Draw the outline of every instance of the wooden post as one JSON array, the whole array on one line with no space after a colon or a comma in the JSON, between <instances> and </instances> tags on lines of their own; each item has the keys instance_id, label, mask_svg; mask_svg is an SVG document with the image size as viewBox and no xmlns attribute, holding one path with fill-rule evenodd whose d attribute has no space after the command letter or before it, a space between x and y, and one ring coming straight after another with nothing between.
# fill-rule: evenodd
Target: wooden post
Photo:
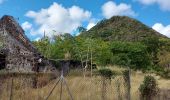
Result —
<instances>
[{"instance_id":1,"label":"wooden post","mask_svg":"<svg viewBox=\"0 0 170 100\"><path fill-rule=\"evenodd\" d=\"M106 77L102 76L102 100L106 100L106 91L107 93L106 88L107 86L106 79L107 81Z\"/></svg>"},{"instance_id":2,"label":"wooden post","mask_svg":"<svg viewBox=\"0 0 170 100\"><path fill-rule=\"evenodd\" d=\"M127 79L127 85L126 83L127 87L127 100L131 100L131 95L130 90L131 86L130 83L131 85L130 76L130 68L128 68Z\"/></svg>"},{"instance_id":3,"label":"wooden post","mask_svg":"<svg viewBox=\"0 0 170 100\"><path fill-rule=\"evenodd\" d=\"M11 82L10 95L9 100L12 100L13 92L13 78L12 76Z\"/></svg>"},{"instance_id":4,"label":"wooden post","mask_svg":"<svg viewBox=\"0 0 170 100\"><path fill-rule=\"evenodd\" d=\"M128 100L131 100L131 77L130 79L131 75L130 77L131 73L131 70L128 66Z\"/></svg>"},{"instance_id":5,"label":"wooden post","mask_svg":"<svg viewBox=\"0 0 170 100\"><path fill-rule=\"evenodd\" d=\"M131 100L131 95L130 91L131 87L130 74L130 68L127 68L129 69L124 71L124 77L123 75L124 79L125 84L124 82L126 89L127 92L126 95L127 100Z\"/></svg>"}]
</instances>

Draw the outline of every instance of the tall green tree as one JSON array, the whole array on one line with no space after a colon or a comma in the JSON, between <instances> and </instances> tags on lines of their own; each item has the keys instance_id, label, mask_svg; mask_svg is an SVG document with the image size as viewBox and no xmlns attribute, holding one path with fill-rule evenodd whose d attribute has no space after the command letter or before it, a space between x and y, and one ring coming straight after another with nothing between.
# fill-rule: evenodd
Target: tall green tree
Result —
<instances>
[{"instance_id":1,"label":"tall green tree","mask_svg":"<svg viewBox=\"0 0 170 100\"><path fill-rule=\"evenodd\" d=\"M142 41L144 44L145 45L147 46L147 50L150 55L152 60L152 64L155 65L157 65L159 62L158 53L160 49L161 45L161 42L160 42L158 37L149 37L147 38Z\"/></svg>"},{"instance_id":2,"label":"tall green tree","mask_svg":"<svg viewBox=\"0 0 170 100\"><path fill-rule=\"evenodd\" d=\"M122 42L118 41L120 42L112 42L111 45L111 49L114 56L113 57L113 63L116 64L124 66L128 66L134 69L147 69L147 67L151 65L150 64L151 61L148 54L146 46L140 43L126 42Z\"/></svg>"}]
</instances>

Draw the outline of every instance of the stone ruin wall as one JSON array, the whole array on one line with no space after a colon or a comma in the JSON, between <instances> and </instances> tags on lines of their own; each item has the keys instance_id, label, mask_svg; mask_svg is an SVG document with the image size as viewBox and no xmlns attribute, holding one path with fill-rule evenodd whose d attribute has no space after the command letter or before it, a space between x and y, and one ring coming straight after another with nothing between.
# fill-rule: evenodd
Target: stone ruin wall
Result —
<instances>
[{"instance_id":1,"label":"stone ruin wall","mask_svg":"<svg viewBox=\"0 0 170 100\"><path fill-rule=\"evenodd\" d=\"M4 46L6 50L8 50L7 54L6 55L6 69L10 71L10 70L15 71L24 72L27 71L25 72L29 71L29 72L33 69L30 67L34 65L32 64L34 59L33 52L31 52L26 48L19 42L14 38L6 31L0 31L1 36L2 34L5 35L4 40Z\"/></svg>"},{"instance_id":2,"label":"stone ruin wall","mask_svg":"<svg viewBox=\"0 0 170 100\"><path fill-rule=\"evenodd\" d=\"M3 42L3 48L6 53L5 54L6 57L5 58L6 63L5 64L5 69L9 71L16 72L27 72L48 71L55 70L55 69L50 62L42 57L35 48L29 40L25 35L23 30L19 25L14 19L13 17L9 16L4 16L0 21L0 37L4 40L0 40ZM43 60L41 61L43 62L39 62L39 59ZM41 64L42 63L44 64Z\"/></svg>"}]
</instances>

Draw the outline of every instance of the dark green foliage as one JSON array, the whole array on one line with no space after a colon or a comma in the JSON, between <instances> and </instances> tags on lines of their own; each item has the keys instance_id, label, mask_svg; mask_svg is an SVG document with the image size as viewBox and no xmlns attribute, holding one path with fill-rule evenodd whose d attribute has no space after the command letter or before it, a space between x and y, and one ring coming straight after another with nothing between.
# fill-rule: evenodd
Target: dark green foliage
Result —
<instances>
[{"instance_id":1,"label":"dark green foliage","mask_svg":"<svg viewBox=\"0 0 170 100\"><path fill-rule=\"evenodd\" d=\"M92 54L92 59L95 64L104 66L107 65L111 64L112 65L114 64L124 66L128 66L134 69L140 69L144 70L149 69L147 68L151 66L152 58L150 53L148 50L148 46L143 43L139 42L125 42L119 41L111 42L105 41L101 39L94 39L77 37L73 37L68 34L63 34L65 35L57 36L55 37L53 42L49 42L51 41L47 39L41 39L43 40L34 43L37 47L40 52L45 55L45 57L52 59L65 59L65 54L68 53L70 54L70 58L68 59L83 61L84 63L87 59L87 55L89 56L88 58L91 59L91 52ZM89 51L88 49L89 47Z\"/></svg>"},{"instance_id":2,"label":"dark green foliage","mask_svg":"<svg viewBox=\"0 0 170 100\"><path fill-rule=\"evenodd\" d=\"M136 43L128 42L112 42L111 47L111 48L113 55L113 63L124 66L128 66L135 69L145 69L150 65L150 61L149 56L146 49L146 46L140 43L134 42Z\"/></svg>"},{"instance_id":3,"label":"dark green foliage","mask_svg":"<svg viewBox=\"0 0 170 100\"><path fill-rule=\"evenodd\" d=\"M134 19L124 16L115 16L110 19L106 19L99 22L98 24L88 31L87 32L85 28L81 27L80 26L77 30L81 33L79 36L74 37L67 33L62 35L56 36L53 37L53 41L46 37L37 42L34 42L35 45L42 54L46 57L52 59L65 59L65 54L69 55L69 59L81 61L83 66L83 62L90 62L91 60L91 55L93 64L96 64L100 66L114 65L127 66L133 69L146 71L147 70L151 70L155 69L157 72L157 67L154 66L159 66L163 67L170 63L168 56L166 59L168 60L161 62L160 57L161 55L166 53L167 55L170 51L170 40L164 36L155 31L138 21Z\"/></svg>"},{"instance_id":4,"label":"dark green foliage","mask_svg":"<svg viewBox=\"0 0 170 100\"><path fill-rule=\"evenodd\" d=\"M139 90L140 91L142 100L153 100L153 97L157 95L158 93L158 88L157 83L154 77L152 76L145 76L143 83L143 84L140 85Z\"/></svg>"},{"instance_id":5,"label":"dark green foliage","mask_svg":"<svg viewBox=\"0 0 170 100\"><path fill-rule=\"evenodd\" d=\"M124 66L129 66L134 69L150 70L152 67L160 65L160 60L159 56L160 54L161 56L160 51L164 51L163 53L167 51L170 52L170 44L169 39L165 36L155 31L147 26L136 20L135 19L124 16L113 16L113 17L109 19L105 19L99 22L98 24L88 31L84 32L81 33L79 37L81 37L85 38L90 37L93 39L100 39L105 41L109 41L111 44L109 48L112 54L108 53L105 54L110 54L110 56L106 58L108 59L103 59L103 61L105 65L110 64L114 64ZM160 66L164 66L170 61L166 61L166 64L165 63ZM117 43L114 41L118 41ZM100 60L100 55L99 58Z\"/></svg>"},{"instance_id":6,"label":"dark green foliage","mask_svg":"<svg viewBox=\"0 0 170 100\"><path fill-rule=\"evenodd\" d=\"M147 47L148 52L151 53L157 53L159 49L160 45L161 47L161 42L160 42L158 37L148 37L143 40L142 41Z\"/></svg>"},{"instance_id":7,"label":"dark green foliage","mask_svg":"<svg viewBox=\"0 0 170 100\"><path fill-rule=\"evenodd\" d=\"M87 37L98 38L102 38L103 40L107 40L111 41L115 40L124 41L140 41L144 39L145 38L154 36L159 37L165 37L147 26L136 20L125 16L113 16L112 18L103 20L101 21L95 26L90 30L82 33L80 36ZM105 33L107 34L104 34Z\"/></svg>"},{"instance_id":8,"label":"dark green foliage","mask_svg":"<svg viewBox=\"0 0 170 100\"><path fill-rule=\"evenodd\" d=\"M128 58L126 54L117 54L113 56L112 59L112 63L116 65L125 66L129 65L128 62L129 59Z\"/></svg>"},{"instance_id":9,"label":"dark green foliage","mask_svg":"<svg viewBox=\"0 0 170 100\"><path fill-rule=\"evenodd\" d=\"M157 55L158 55L159 50L161 46L161 42L160 42L158 37L147 37L149 38L145 38L142 42L147 46L147 50L151 57L153 65L154 65L158 64L159 60Z\"/></svg>"},{"instance_id":10,"label":"dark green foliage","mask_svg":"<svg viewBox=\"0 0 170 100\"><path fill-rule=\"evenodd\" d=\"M38 51L44 55L46 57L50 56L49 55L48 50L49 52L50 46L50 41L48 37L46 37L42 38L42 39L38 41L34 41L33 44L37 47Z\"/></svg>"},{"instance_id":11,"label":"dark green foliage","mask_svg":"<svg viewBox=\"0 0 170 100\"><path fill-rule=\"evenodd\" d=\"M111 72L113 71L107 68L101 68L103 69L99 69L98 71L100 75L106 78L112 79L110 78L116 73Z\"/></svg>"}]
</instances>

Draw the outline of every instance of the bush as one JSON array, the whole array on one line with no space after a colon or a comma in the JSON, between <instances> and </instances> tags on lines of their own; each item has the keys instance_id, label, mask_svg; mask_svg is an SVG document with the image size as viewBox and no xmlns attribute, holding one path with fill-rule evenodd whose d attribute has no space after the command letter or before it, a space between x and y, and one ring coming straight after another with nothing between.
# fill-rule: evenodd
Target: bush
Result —
<instances>
[{"instance_id":1,"label":"bush","mask_svg":"<svg viewBox=\"0 0 170 100\"><path fill-rule=\"evenodd\" d=\"M100 75L106 78L112 79L110 78L116 73L112 72L113 71L107 68L102 68L104 69L99 69L98 71Z\"/></svg>"},{"instance_id":2,"label":"bush","mask_svg":"<svg viewBox=\"0 0 170 100\"><path fill-rule=\"evenodd\" d=\"M153 97L157 95L158 91L157 83L154 77L152 76L145 76L143 83L143 84L140 85L139 90L141 94L141 99L144 100L152 100L153 98Z\"/></svg>"}]
</instances>

